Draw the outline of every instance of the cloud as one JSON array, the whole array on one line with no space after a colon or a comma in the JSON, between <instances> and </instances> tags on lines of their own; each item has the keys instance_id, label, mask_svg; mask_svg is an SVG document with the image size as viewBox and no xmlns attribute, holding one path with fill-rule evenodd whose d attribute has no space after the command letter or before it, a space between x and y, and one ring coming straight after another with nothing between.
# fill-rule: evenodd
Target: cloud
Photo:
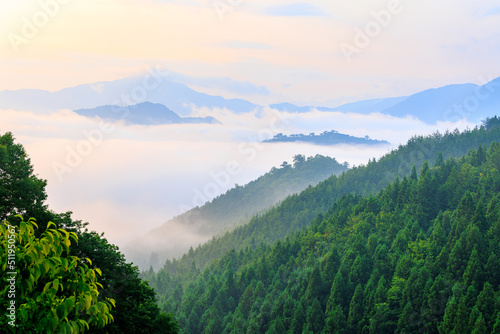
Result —
<instances>
[{"instance_id":1,"label":"cloud","mask_svg":"<svg viewBox=\"0 0 500 334\"><path fill-rule=\"evenodd\" d=\"M281 5L268 7L265 11L266 15L277 16L328 16L323 10L316 6L312 4L308 3L295 3L293 4Z\"/></svg>"},{"instance_id":2,"label":"cloud","mask_svg":"<svg viewBox=\"0 0 500 334\"><path fill-rule=\"evenodd\" d=\"M57 212L74 211L74 218L90 222L90 228L104 233L108 239L121 247L182 212L183 208L199 205L196 196L201 191L209 200L231 188L235 184L245 184L285 161L290 161L295 154L310 156L321 154L334 157L341 162L347 161L352 165L365 164L369 158L382 156L416 133L428 134L438 130L472 127L474 125L463 122L428 125L413 118L399 118L378 114L363 115L313 111L305 114L286 113L268 109L242 114L234 114L228 110L200 108L195 111L198 116L210 115L220 120L224 125L191 124L148 126L108 124L85 118L67 110L56 111L49 114L38 114L28 111L0 110L0 132L12 131L19 143L24 145L38 175L48 181L48 206ZM392 144L387 146L353 146L347 145L323 146L295 143L263 145L260 141L280 132L285 134L319 132L333 130L358 136L389 140ZM229 182L210 192L203 191L207 184L214 182L212 175L225 170L229 162L236 162L240 167L240 172L232 176ZM176 227L181 234L178 239L186 246L195 246L208 237ZM68 169L56 169L63 165Z\"/></svg>"}]
</instances>

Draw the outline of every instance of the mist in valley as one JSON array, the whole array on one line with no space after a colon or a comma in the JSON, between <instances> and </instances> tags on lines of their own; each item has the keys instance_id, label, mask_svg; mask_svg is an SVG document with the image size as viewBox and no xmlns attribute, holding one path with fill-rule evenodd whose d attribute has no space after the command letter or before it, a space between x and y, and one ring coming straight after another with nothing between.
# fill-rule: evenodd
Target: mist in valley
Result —
<instances>
[{"instance_id":1,"label":"mist in valley","mask_svg":"<svg viewBox=\"0 0 500 334\"><path fill-rule=\"evenodd\" d=\"M244 185L285 162L292 163L293 156L300 154L310 157L318 154L335 158L340 163L346 162L351 166L365 164L370 158L378 158L416 134L424 134L456 128L461 129L475 126L465 121L440 123L429 125L411 117L400 118L379 114L362 115L345 113L313 111L305 114L282 112L266 108L243 114L236 114L226 109L195 109L193 115L198 117L213 116L223 124L183 124L142 126L108 122L98 119L89 119L67 110L59 110L47 113L5 110L0 112L0 124L9 124L9 130L26 149L39 176L48 180L48 206L56 212L73 211L73 218L88 222L90 229L105 233L106 238L120 247L128 259L143 262L155 251L170 257L180 256L191 247L196 247L222 232L204 227L204 218L193 214L187 225L184 219L171 219L220 195L237 185ZM282 143L262 144L261 141L277 134L318 133L331 130L356 136L390 141L391 145L345 145L321 146L302 143ZM153 238L145 237L168 221L168 234ZM283 198L285 194L279 194L276 200Z\"/></svg>"}]
</instances>

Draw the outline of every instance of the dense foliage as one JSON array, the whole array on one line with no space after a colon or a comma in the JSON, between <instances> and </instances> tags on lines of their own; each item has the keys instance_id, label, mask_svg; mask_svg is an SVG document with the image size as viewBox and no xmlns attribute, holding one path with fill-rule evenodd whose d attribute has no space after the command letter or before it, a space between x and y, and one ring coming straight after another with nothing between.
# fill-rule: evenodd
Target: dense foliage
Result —
<instances>
[{"instance_id":1,"label":"dense foliage","mask_svg":"<svg viewBox=\"0 0 500 334\"><path fill-rule=\"evenodd\" d=\"M10 132L0 136L0 219L4 220L17 214L25 214L28 212L37 217L40 212L46 210L43 204L47 197L44 189L46 185L46 181L38 178L33 174L33 168L29 159L22 145L14 143L14 138Z\"/></svg>"},{"instance_id":2,"label":"dense foliage","mask_svg":"<svg viewBox=\"0 0 500 334\"><path fill-rule=\"evenodd\" d=\"M247 221L251 216L268 208L292 194L300 192L309 186L314 185L333 175L338 175L347 170L347 163L340 164L335 158L327 157L320 155L313 156L307 158L303 155L295 155L292 164L284 161L279 168L273 167L269 172L243 186L237 186L229 190L224 194L219 196L199 209L199 215L208 222L212 231L218 232L235 227L235 223L246 217Z\"/></svg>"},{"instance_id":3,"label":"dense foliage","mask_svg":"<svg viewBox=\"0 0 500 334\"><path fill-rule=\"evenodd\" d=\"M189 244L182 248L179 244L174 250L165 241L171 233L172 224L181 224L189 227L192 233L210 237L232 229L249 221L251 217L268 209L291 194L299 193L310 185L314 185L330 176L339 174L347 170L347 163L341 164L332 158L319 155L308 157L299 154L293 157L293 163L283 162L279 168L274 167L267 173L243 186L238 185L203 205L190 210L176 217L150 232L144 237L135 241L130 247L130 258L141 267L147 268L151 265L157 267L168 258L178 257L188 251ZM217 173L212 176L221 184L229 183L229 173ZM203 200L199 193L195 198L199 201ZM154 256L151 256L151 247L154 247Z\"/></svg>"},{"instance_id":4,"label":"dense foliage","mask_svg":"<svg viewBox=\"0 0 500 334\"><path fill-rule=\"evenodd\" d=\"M89 333L130 333L130 329L135 333L176 333L178 326L172 315L161 313L157 305L154 292L148 285L139 278L138 268L125 261L124 257L115 245L109 244L102 234L89 231L85 228L87 224L71 219L71 212L58 214L48 209L44 202L47 196L45 191L46 181L39 178L33 174L33 167L22 145L15 143L11 132L0 136L0 215L2 220L7 219L14 225L20 226L22 222L22 217L35 217L39 229L34 231L34 237L45 239L42 233L49 227L49 222L53 222L59 227L69 232L73 232L78 238L78 244L72 244L69 256L81 258L87 258L91 260L85 264L89 270L102 271L99 281L103 288L99 290L98 302L105 302L107 297L116 300L116 307L112 308L110 313L114 318L114 322L102 329L91 327ZM40 303L36 314L42 315L51 310ZM74 275L75 267L68 272ZM1 298L6 298L3 290ZM5 259L2 253L2 264ZM16 268L22 271L22 266ZM26 329L27 334L32 329ZM16 214L22 215L20 219Z\"/></svg>"},{"instance_id":5,"label":"dense foliage","mask_svg":"<svg viewBox=\"0 0 500 334\"><path fill-rule=\"evenodd\" d=\"M145 282L139 278L139 269L126 261L122 253L120 253L117 246L108 243L104 237L95 232L83 231L80 237L80 241L75 252L79 257L88 257L93 259L93 267L101 269L103 278L101 282L103 286L102 296L115 298L117 308L112 312L115 321L101 330L95 328L91 333L113 334L128 333L152 334L157 333L177 333L178 325L171 314L161 313L157 304L154 290Z\"/></svg>"},{"instance_id":6,"label":"dense foliage","mask_svg":"<svg viewBox=\"0 0 500 334\"><path fill-rule=\"evenodd\" d=\"M439 153L432 167L425 161L418 174L414 171L410 176L397 179L375 195L366 197L352 194L342 196L324 213L317 216L309 226L269 246L265 244L228 252L201 272L192 261L190 266L183 266L183 261L168 264L157 273L145 273L157 292L162 309L178 315L183 333L478 333L500 333L500 144L494 143L487 149L483 145L460 159L443 160ZM285 220L280 224L287 225L292 222Z\"/></svg>"},{"instance_id":7,"label":"dense foliage","mask_svg":"<svg viewBox=\"0 0 500 334\"><path fill-rule=\"evenodd\" d=\"M262 141L266 143L283 142L305 142L320 145L350 144L378 145L381 144L389 144L389 142L381 140L377 140L371 139L367 136L363 138L351 136L346 134L341 134L334 130L329 131L325 131L322 133L317 135L314 133L310 133L309 135L299 134L284 135L280 133L276 135L273 138Z\"/></svg>"},{"instance_id":8,"label":"dense foliage","mask_svg":"<svg viewBox=\"0 0 500 334\"><path fill-rule=\"evenodd\" d=\"M463 156L471 149L490 144L500 140L500 120L495 117L485 121L483 125L472 130L447 132L443 134L437 133L427 137L419 136L411 138L408 143L382 157L379 161L371 160L367 165L355 167L339 176L333 176L321 182L317 186L308 188L299 194L293 195L283 200L281 204L260 215L253 216L248 224L238 227L233 231L211 241L184 255L180 260L167 261L166 267L190 267L192 262L202 270L213 260L220 258L233 249L238 250L248 247L254 247L262 243L270 244L283 239L288 235L310 224L317 215L325 212L340 198L345 194L359 194L365 196L377 193L397 178L405 176L415 178L424 161L434 161Z\"/></svg>"},{"instance_id":9,"label":"dense foliage","mask_svg":"<svg viewBox=\"0 0 500 334\"><path fill-rule=\"evenodd\" d=\"M109 311L114 305L114 300L107 298L102 301L98 301L99 289L103 287L96 279L101 270L89 268L90 260L69 255L71 245L79 240L76 234L62 229L47 228L38 239L35 235L36 224L32 219L25 222L21 219L19 225L15 226L6 221L0 227L0 249L1 269L0 280L7 283L0 293L0 304L3 310L8 310L9 317L4 315L0 319L0 325L6 332L15 333L20 331L26 333L36 331L42 333L83 333L91 326L103 327L114 320ZM52 223L49 227L56 225Z\"/></svg>"}]
</instances>

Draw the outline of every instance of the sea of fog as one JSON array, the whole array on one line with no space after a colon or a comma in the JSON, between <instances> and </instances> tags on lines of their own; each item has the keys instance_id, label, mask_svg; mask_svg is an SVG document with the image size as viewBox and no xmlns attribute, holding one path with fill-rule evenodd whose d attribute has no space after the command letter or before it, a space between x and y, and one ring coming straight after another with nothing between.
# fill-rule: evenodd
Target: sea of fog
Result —
<instances>
[{"instance_id":1,"label":"sea of fog","mask_svg":"<svg viewBox=\"0 0 500 334\"><path fill-rule=\"evenodd\" d=\"M0 110L0 133L11 131L19 143L24 145L38 176L48 180L47 190L49 207L56 212L73 211L73 218L89 222L90 229L105 233L106 238L120 247L186 210L212 199L238 184L245 184L285 161L292 162L292 157L297 154L312 156L319 154L334 157L340 162L348 162L350 166L364 164L373 157L378 158L407 141L411 136L476 126L465 121L428 125L414 118L399 118L378 114L365 115L315 111L301 114L281 112L269 109L245 114L235 114L227 110L199 109L194 116L213 116L223 124L192 124L141 126L118 123L111 124L97 119L89 119L65 109L44 114L27 111ZM391 145L348 145L320 146L296 143L263 144L259 142L278 133L282 134L321 132L331 130L356 136L389 141ZM183 234L178 237L195 246L205 238L193 240Z\"/></svg>"}]
</instances>

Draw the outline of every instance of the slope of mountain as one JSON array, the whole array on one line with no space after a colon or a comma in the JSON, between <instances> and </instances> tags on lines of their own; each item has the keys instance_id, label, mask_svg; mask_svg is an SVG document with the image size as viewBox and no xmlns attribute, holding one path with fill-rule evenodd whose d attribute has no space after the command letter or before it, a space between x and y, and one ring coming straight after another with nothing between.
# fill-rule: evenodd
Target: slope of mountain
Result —
<instances>
[{"instance_id":1,"label":"slope of mountain","mask_svg":"<svg viewBox=\"0 0 500 334\"><path fill-rule=\"evenodd\" d=\"M147 76L128 78L106 82L101 82L76 86L53 92L33 89L11 90L0 91L0 108L4 109L25 110L31 110L41 112L51 111L59 109L69 109L73 110L94 108L104 105L132 105L147 101L161 104L183 116L191 116L193 107L200 108L204 107L213 108L226 108L236 113L253 111L257 106L247 101L239 99L227 99L198 92L182 84L169 81L162 77Z\"/></svg>"},{"instance_id":2,"label":"slope of mountain","mask_svg":"<svg viewBox=\"0 0 500 334\"><path fill-rule=\"evenodd\" d=\"M98 117L110 121L117 121L122 120L129 124L149 125L168 124L195 123L222 124L214 118L209 116L204 118L194 117L181 117L174 112L163 105L158 103L144 102L142 103L130 106L124 106L108 105L90 109L81 109L74 111L80 115L92 118L93 117Z\"/></svg>"},{"instance_id":3,"label":"slope of mountain","mask_svg":"<svg viewBox=\"0 0 500 334\"><path fill-rule=\"evenodd\" d=\"M456 121L464 118L470 122L477 123L487 117L495 116L500 109L500 77L483 85L469 84L456 84L423 91L409 96L366 100L345 104L334 108L326 107L302 107L287 103L271 105L280 111L298 112L307 112L313 109L321 111L336 111L366 114L371 113L380 113L398 117L412 116L432 125L439 121Z\"/></svg>"},{"instance_id":4,"label":"slope of mountain","mask_svg":"<svg viewBox=\"0 0 500 334\"><path fill-rule=\"evenodd\" d=\"M497 333L500 328L500 269L498 255L500 248L500 143L496 142L487 149L480 147L459 159L437 160L432 168L426 163L408 178L391 182L375 196L366 197L347 195L334 202L324 214L317 216L308 227L270 246L263 244L238 251L229 251L202 272L193 264L169 263L157 273L147 272L142 274L156 290L160 307L164 310L175 313L184 333L456 333ZM280 221L283 226L289 221Z\"/></svg>"},{"instance_id":5,"label":"slope of mountain","mask_svg":"<svg viewBox=\"0 0 500 334\"><path fill-rule=\"evenodd\" d=\"M338 199L348 194L359 194L365 196L378 193L396 178L406 176L415 177L416 173L412 167L421 168L425 161L436 162L441 160L465 155L468 150L477 148L482 145L489 145L494 142L500 142L500 119L496 117L487 121L484 126L478 127L472 130L467 130L461 133L457 130L443 134L436 133L427 137L420 136L410 139L408 143L389 153L377 161L369 161L367 165L353 168L339 176L333 176L313 187L308 188L299 194L288 197L277 206L262 214L252 217L250 222L219 238L211 241L184 255L177 264L181 266L190 266L193 261L202 270L210 263L233 249L238 250L257 245L262 242L268 244L284 238L291 233L297 231L310 224L317 215L325 213Z\"/></svg>"},{"instance_id":6,"label":"slope of mountain","mask_svg":"<svg viewBox=\"0 0 500 334\"><path fill-rule=\"evenodd\" d=\"M181 255L189 249L189 245L179 243L179 237L172 234L172 230L182 229L185 238L188 233L198 240L201 236L206 241L215 235L247 222L255 214L269 208L291 194L298 193L310 185L314 185L332 175L339 174L347 170L347 163L341 164L332 158L319 155L307 158L302 155L295 155L293 165L285 162L278 168L272 168L271 171L244 186L237 186L200 207L192 209L183 214L178 216L133 242L126 248L127 258L142 267L149 267L148 261L153 251L162 264L166 259ZM160 263L150 263L156 266Z\"/></svg>"},{"instance_id":7,"label":"slope of mountain","mask_svg":"<svg viewBox=\"0 0 500 334\"><path fill-rule=\"evenodd\" d=\"M474 96L475 89L479 89L479 86L472 84L464 84L462 85L451 85L435 89L430 89L410 96L403 101L382 111L383 113L398 117L403 117L407 115L414 115L426 123L434 123L437 121L443 121L450 117L454 116L453 120L457 120L457 115L451 115L454 104L462 104L470 96ZM472 115L468 115L470 120ZM475 122L478 120L474 118Z\"/></svg>"},{"instance_id":8,"label":"slope of mountain","mask_svg":"<svg viewBox=\"0 0 500 334\"><path fill-rule=\"evenodd\" d=\"M348 135L339 133L334 130L330 131L326 131L318 135L312 133L308 135L300 134L284 135L280 133L274 136L273 138L263 141L264 143L287 142L305 142L318 145L354 144L375 145L388 144L390 142L384 141L371 139L367 136L364 138L355 137Z\"/></svg>"},{"instance_id":9,"label":"slope of mountain","mask_svg":"<svg viewBox=\"0 0 500 334\"><path fill-rule=\"evenodd\" d=\"M105 105L132 105L146 101L162 104L182 116L190 116L194 108L225 108L237 113L249 112L261 107L248 101L240 99L227 99L198 92L184 85L170 81L163 77L150 75L143 78L127 78L114 81L81 85L52 92L42 90L26 89L12 91L6 90L0 92L0 109L29 110L44 112L60 109L87 109ZM337 111L367 114L376 112L398 117L413 116L427 123L433 124L439 121L454 121L464 118L471 122L476 123L485 118L495 115L500 109L500 77L483 85L469 84L456 84L427 90L405 97L373 99L346 104L336 107L325 107L297 106L289 103L273 104L269 106L282 111L297 112L308 112L314 109L321 111Z\"/></svg>"},{"instance_id":10,"label":"slope of mountain","mask_svg":"<svg viewBox=\"0 0 500 334\"><path fill-rule=\"evenodd\" d=\"M408 97L406 96L402 97L384 98L367 100L345 104L338 107L332 108L327 111L337 111L359 113L363 114L376 113L380 113L384 110L404 101Z\"/></svg>"},{"instance_id":11,"label":"slope of mountain","mask_svg":"<svg viewBox=\"0 0 500 334\"><path fill-rule=\"evenodd\" d=\"M282 111L295 112L308 112L314 109L321 111L337 111L367 114L376 112L380 112L397 104L405 100L408 97L383 98L378 99L364 100L346 104L337 107L309 106L303 106L303 107L288 103L274 104L269 107Z\"/></svg>"}]
</instances>

